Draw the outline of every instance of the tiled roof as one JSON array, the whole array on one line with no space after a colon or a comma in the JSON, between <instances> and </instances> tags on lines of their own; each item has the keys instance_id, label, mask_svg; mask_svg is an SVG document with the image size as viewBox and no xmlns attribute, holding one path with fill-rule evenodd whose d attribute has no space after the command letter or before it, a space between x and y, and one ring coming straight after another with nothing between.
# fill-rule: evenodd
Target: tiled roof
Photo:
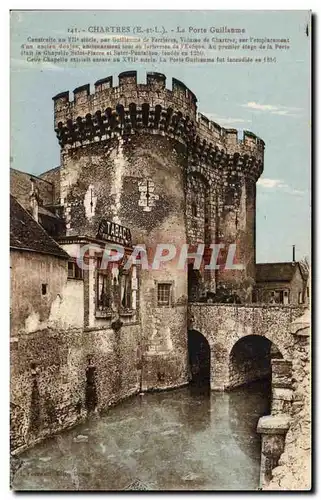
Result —
<instances>
[{"instance_id":1,"label":"tiled roof","mask_svg":"<svg viewBox=\"0 0 321 500\"><path fill-rule=\"evenodd\" d=\"M41 178L32 174L26 173L13 168L10 168L10 193L27 209L29 208L30 200L30 192L32 188L31 180L34 182L39 191L39 195L44 205L51 205L55 203L54 194L54 187L50 179Z\"/></svg>"},{"instance_id":2,"label":"tiled roof","mask_svg":"<svg viewBox=\"0 0 321 500\"><path fill-rule=\"evenodd\" d=\"M61 248L33 218L11 194L10 196L10 247L16 249L27 250L35 252L49 254L64 258L69 258L68 254Z\"/></svg>"},{"instance_id":3,"label":"tiled roof","mask_svg":"<svg viewBox=\"0 0 321 500\"><path fill-rule=\"evenodd\" d=\"M45 176L50 173L54 173L60 170L60 165L57 166L52 168L44 172L39 174L39 176L40 178Z\"/></svg>"},{"instance_id":4,"label":"tiled roof","mask_svg":"<svg viewBox=\"0 0 321 500\"><path fill-rule=\"evenodd\" d=\"M300 270L300 267L298 263L288 262L281 263L272 263L256 264L256 282L281 281L291 281L298 266Z\"/></svg>"}]
</instances>

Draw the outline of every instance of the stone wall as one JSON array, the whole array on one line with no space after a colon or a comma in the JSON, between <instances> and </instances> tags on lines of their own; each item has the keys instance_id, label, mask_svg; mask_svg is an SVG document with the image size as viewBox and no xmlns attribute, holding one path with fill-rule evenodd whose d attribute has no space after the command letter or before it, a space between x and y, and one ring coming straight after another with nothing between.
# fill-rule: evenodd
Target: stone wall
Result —
<instances>
[{"instance_id":1,"label":"stone wall","mask_svg":"<svg viewBox=\"0 0 321 500\"><path fill-rule=\"evenodd\" d=\"M86 331L75 329L60 331L48 329L21 336L11 342L11 451L17 452L48 436L80 422L89 412L106 410L109 406L139 391L140 385L140 368L137 350L140 332L139 326L124 327L118 332L111 330Z\"/></svg>"},{"instance_id":2,"label":"stone wall","mask_svg":"<svg viewBox=\"0 0 321 500\"><path fill-rule=\"evenodd\" d=\"M187 334L186 305L174 305L171 307L163 307L147 308L145 318L145 330L143 330L142 346L144 351L142 378L143 390L173 388L188 383Z\"/></svg>"},{"instance_id":3,"label":"stone wall","mask_svg":"<svg viewBox=\"0 0 321 500\"><path fill-rule=\"evenodd\" d=\"M59 204L60 202L60 166L58 166L54 168L39 175L40 178L46 181L51 183L53 187L53 199L52 204Z\"/></svg>"},{"instance_id":4,"label":"stone wall","mask_svg":"<svg viewBox=\"0 0 321 500\"><path fill-rule=\"evenodd\" d=\"M190 174L187 178L186 210L187 218L187 232L189 240L192 244L205 242L209 227L209 220L210 216L209 212L210 204L209 193L210 187L207 180L201 175L196 172L194 175Z\"/></svg>"},{"instance_id":5,"label":"stone wall","mask_svg":"<svg viewBox=\"0 0 321 500\"><path fill-rule=\"evenodd\" d=\"M22 336L11 342L11 378L11 395L10 414L11 420L10 431L12 452L18 451L49 435L73 424L82 416L84 408L82 402L85 390L85 363L82 356L82 346L83 336L80 331L64 332L51 331L47 329ZM83 369L83 378L77 375Z\"/></svg>"},{"instance_id":6,"label":"stone wall","mask_svg":"<svg viewBox=\"0 0 321 500\"><path fill-rule=\"evenodd\" d=\"M293 391L292 390L292 362L274 358L271 359L272 377L272 391L271 416L283 414L290 415L292 406ZM294 345L292 349L296 349Z\"/></svg>"},{"instance_id":7,"label":"stone wall","mask_svg":"<svg viewBox=\"0 0 321 500\"><path fill-rule=\"evenodd\" d=\"M256 199L256 185L254 180L249 178L235 167L229 173L224 180L226 186L220 194L222 209L219 219L218 226L218 241L225 245L225 256L230 245L236 245L235 250L235 255L233 263L243 266L243 269L230 269L223 266L217 271L217 282L226 284L231 289L237 293L242 302L252 302L252 290L255 283L255 235Z\"/></svg>"},{"instance_id":8,"label":"stone wall","mask_svg":"<svg viewBox=\"0 0 321 500\"><path fill-rule=\"evenodd\" d=\"M290 414L291 418L289 430L286 434L284 451L279 460L277 465L272 472L272 479L265 489L272 490L310 490L312 486L311 473L311 367L310 340L310 323L309 312L307 312L303 318L299 318L292 326L292 330L294 338L292 370L293 394Z\"/></svg>"},{"instance_id":9,"label":"stone wall","mask_svg":"<svg viewBox=\"0 0 321 500\"><path fill-rule=\"evenodd\" d=\"M10 252L11 286L11 305L10 309L11 321L11 334L13 337L22 332L28 333L42 329L47 328L51 312L54 302L62 298L62 290L67 284L67 264L66 259L50 255L23 251L14 250ZM43 285L46 285L46 290L42 290Z\"/></svg>"}]
</instances>

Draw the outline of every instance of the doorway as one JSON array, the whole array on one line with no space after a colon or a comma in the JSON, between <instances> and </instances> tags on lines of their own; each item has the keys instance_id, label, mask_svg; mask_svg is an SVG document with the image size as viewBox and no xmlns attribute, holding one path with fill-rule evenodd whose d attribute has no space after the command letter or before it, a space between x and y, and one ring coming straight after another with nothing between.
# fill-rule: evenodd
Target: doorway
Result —
<instances>
[{"instance_id":1,"label":"doorway","mask_svg":"<svg viewBox=\"0 0 321 500\"><path fill-rule=\"evenodd\" d=\"M195 330L189 330L188 333L188 346L189 360L191 381L191 385L199 387L210 386L210 371L211 367L210 362L210 348L208 342L204 336L199 332Z\"/></svg>"}]
</instances>

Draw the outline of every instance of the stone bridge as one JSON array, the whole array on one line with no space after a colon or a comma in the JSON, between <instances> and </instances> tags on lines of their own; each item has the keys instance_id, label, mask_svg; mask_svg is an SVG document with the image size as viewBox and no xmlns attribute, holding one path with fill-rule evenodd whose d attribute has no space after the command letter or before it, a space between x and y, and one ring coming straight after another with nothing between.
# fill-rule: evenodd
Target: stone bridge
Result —
<instances>
[{"instance_id":1,"label":"stone bridge","mask_svg":"<svg viewBox=\"0 0 321 500\"><path fill-rule=\"evenodd\" d=\"M197 303L189 303L189 338L194 332L202 335L207 341L210 352L210 384L212 390L224 390L248 383L271 373L274 387L289 387L291 382L291 365L294 340L290 327L291 323L303 314L304 308L296 306L262 305L252 304L244 305Z\"/></svg>"}]
</instances>

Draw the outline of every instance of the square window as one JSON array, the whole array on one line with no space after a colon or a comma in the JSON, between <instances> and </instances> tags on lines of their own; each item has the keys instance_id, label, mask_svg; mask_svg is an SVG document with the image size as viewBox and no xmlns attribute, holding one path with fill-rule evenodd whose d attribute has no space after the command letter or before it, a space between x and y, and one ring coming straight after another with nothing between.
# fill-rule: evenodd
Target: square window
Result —
<instances>
[{"instance_id":1,"label":"square window","mask_svg":"<svg viewBox=\"0 0 321 500\"><path fill-rule=\"evenodd\" d=\"M84 278L83 277L82 270L77 264L76 262L75 264L75 278L80 279Z\"/></svg>"},{"instance_id":2,"label":"square window","mask_svg":"<svg viewBox=\"0 0 321 500\"><path fill-rule=\"evenodd\" d=\"M171 295L171 284L167 283L160 283L158 284L157 295L157 301L158 305L165 305L169 306L170 305Z\"/></svg>"},{"instance_id":3,"label":"square window","mask_svg":"<svg viewBox=\"0 0 321 500\"><path fill-rule=\"evenodd\" d=\"M131 272L126 272L128 273L122 273L120 280L121 305L124 309L131 309L132 305L132 277Z\"/></svg>"},{"instance_id":4,"label":"square window","mask_svg":"<svg viewBox=\"0 0 321 500\"><path fill-rule=\"evenodd\" d=\"M69 261L68 264L68 278L73 279L82 279L83 277L82 273L82 269L78 266L76 262L72 261Z\"/></svg>"},{"instance_id":5,"label":"square window","mask_svg":"<svg viewBox=\"0 0 321 500\"><path fill-rule=\"evenodd\" d=\"M96 309L100 311L105 311L110 309L112 304L111 280L111 276L104 273L98 272L97 275L96 287L97 285L96 294Z\"/></svg>"},{"instance_id":6,"label":"square window","mask_svg":"<svg viewBox=\"0 0 321 500\"><path fill-rule=\"evenodd\" d=\"M73 278L74 276L74 263L72 262L68 262L68 278Z\"/></svg>"}]
</instances>

